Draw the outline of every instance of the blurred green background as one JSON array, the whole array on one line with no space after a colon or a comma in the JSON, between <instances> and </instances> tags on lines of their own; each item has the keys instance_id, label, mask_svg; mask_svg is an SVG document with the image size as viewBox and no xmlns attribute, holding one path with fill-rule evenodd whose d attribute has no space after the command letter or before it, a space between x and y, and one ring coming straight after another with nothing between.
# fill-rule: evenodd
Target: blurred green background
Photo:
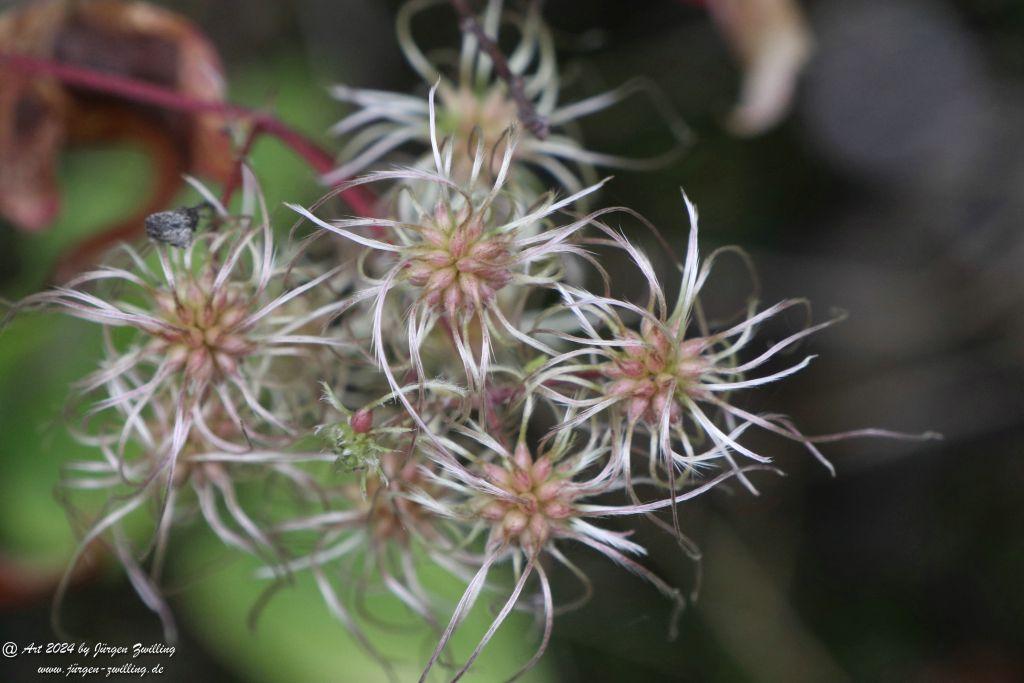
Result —
<instances>
[{"instance_id":1,"label":"blurred green background","mask_svg":"<svg viewBox=\"0 0 1024 683\"><path fill-rule=\"evenodd\" d=\"M809 434L867 426L945 433L942 443L852 442L829 446L837 478L787 444L766 439L762 445L790 475L765 484L757 499L739 488L700 498L682 509L684 530L704 549L701 600L684 613L678 639L666 640L669 608L652 588L596 557L575 555L597 588L590 605L558 619L546 662L527 681L1024 681L1024 315L1024 193L1024 5L1014 0L822 0L804 3L818 44L789 118L772 132L749 140L728 135L721 123L735 100L740 75L723 40L702 9L667 0L646 2L551 0L544 10L560 37L562 63L577 75L563 101L611 87L636 74L654 79L697 133L695 141L677 163L659 173L618 173L601 201L638 208L682 251L685 220L677 189L682 186L701 209L703 248L737 242L753 253L768 304L787 296L808 296L821 313L839 306L850 318L799 349L821 355L806 373L754 396L751 407L788 413ZM267 108L318 139L345 112L324 93L333 82L385 89L424 89L400 58L392 28L398 2L370 0L186 0L172 4L205 30L226 60L232 101ZM253 632L245 618L258 593L244 564L203 534L176 539L172 604L181 619L182 639L165 681L369 681L380 675L327 614L311 586L302 584L277 596ZM43 579L62 570L74 541L53 489L61 462L90 455L66 436L60 419L72 382L86 374L101 345L96 329L64 318L33 315L18 320L0 336L0 555L4 570ZM0 224L0 294L10 300L43 286L53 262L71 243L130 213L151 180L147 162L136 149L70 151L61 161L62 214L51 230L31 236ZM113 643L160 640L158 625L117 572L101 572L73 588L64 618L71 633ZM642 106L625 106L587 120L582 129L589 150L650 154L669 143L664 127ZM252 157L272 204L313 201L319 192L308 169L274 140L262 139ZM471 680L500 680L531 654L537 635L525 617L505 630ZM0 612L0 641L54 641L44 596ZM647 566L676 584L693 586L694 568L667 536L643 529L636 539L652 550ZM453 16L439 9L418 25L430 45L449 43L457 34ZM30 661L0 661L2 680L31 680ZM727 268L711 289L730 302L743 291ZM406 652L429 647L426 635L381 634ZM555 592L575 594L571 577L555 575ZM489 614L479 608L468 631L482 631ZM781 324L761 340L766 346L786 332ZM287 211L276 209L283 228L291 224Z\"/></svg>"}]
</instances>

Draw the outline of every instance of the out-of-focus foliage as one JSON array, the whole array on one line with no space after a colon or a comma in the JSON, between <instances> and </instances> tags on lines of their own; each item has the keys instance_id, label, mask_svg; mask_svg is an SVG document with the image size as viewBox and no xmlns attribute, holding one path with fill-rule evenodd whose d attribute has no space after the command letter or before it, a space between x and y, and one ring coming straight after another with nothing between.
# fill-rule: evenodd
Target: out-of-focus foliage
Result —
<instances>
[{"instance_id":1,"label":"out-of-focus foliage","mask_svg":"<svg viewBox=\"0 0 1024 683\"><path fill-rule=\"evenodd\" d=\"M269 583L253 581L253 573L260 565L245 557L223 567L224 551L212 543L197 543L178 568L183 576L196 577L183 596L181 613L186 626L202 638L221 661L252 683L334 680L387 683L388 679L379 663L365 654L323 607L323 600L308 573L275 594L259 617L255 630L246 625L251 609ZM395 657L394 668L399 681L415 680L434 646L436 634L417 620L409 620L409 612L395 597L384 591L367 599L367 611L388 625L368 630L376 648ZM503 681L531 655L537 633L530 630L531 618L519 613L510 619L475 665L470 680L483 683ZM453 641L451 652L456 661L464 660L493 619L486 600L474 609ZM422 576L427 587L455 603L465 588L453 577L439 570L425 571ZM551 663L544 662L519 680L531 683L555 680Z\"/></svg>"}]
</instances>

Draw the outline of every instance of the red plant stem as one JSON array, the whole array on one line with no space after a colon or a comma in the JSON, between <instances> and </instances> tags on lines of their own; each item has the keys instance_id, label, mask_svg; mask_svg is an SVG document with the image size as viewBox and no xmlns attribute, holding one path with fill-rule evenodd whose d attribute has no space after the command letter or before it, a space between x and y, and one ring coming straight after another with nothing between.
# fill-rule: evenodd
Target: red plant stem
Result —
<instances>
[{"instance_id":1,"label":"red plant stem","mask_svg":"<svg viewBox=\"0 0 1024 683\"><path fill-rule=\"evenodd\" d=\"M157 85L114 74L100 72L87 68L45 59L0 51L0 62L23 73L53 77L66 84L122 98L132 102L151 105L164 109L194 113L209 113L249 121L259 130L276 138L292 150L319 174L327 173L335 167L334 157L316 143L269 114L226 102L197 99ZM341 193L342 198L358 213L371 215L375 199L364 187L348 188Z\"/></svg>"}]
</instances>

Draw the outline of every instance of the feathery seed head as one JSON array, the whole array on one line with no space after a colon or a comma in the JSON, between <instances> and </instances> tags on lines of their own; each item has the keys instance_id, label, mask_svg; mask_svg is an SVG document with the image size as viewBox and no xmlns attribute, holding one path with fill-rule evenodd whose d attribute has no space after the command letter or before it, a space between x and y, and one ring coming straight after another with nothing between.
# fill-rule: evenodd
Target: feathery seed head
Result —
<instances>
[{"instance_id":1,"label":"feathery seed head","mask_svg":"<svg viewBox=\"0 0 1024 683\"><path fill-rule=\"evenodd\" d=\"M683 412L676 397L681 396L698 397L702 395L699 380L700 376L711 369L712 364L700 354L708 343L702 338L678 340L648 318L643 320L640 334L628 329L622 335L626 345L609 360L599 366L599 372L612 382L606 388L607 395L627 400L627 413L630 421L642 420L652 425L657 424L666 409L670 411L670 420L677 423L682 417Z\"/></svg>"},{"instance_id":2,"label":"feathery seed head","mask_svg":"<svg viewBox=\"0 0 1024 683\"><path fill-rule=\"evenodd\" d=\"M412 491L421 490L435 491L434 486L427 481L418 462L408 458L403 459L399 453L390 452L381 457L381 474L367 477L365 493L358 504L366 511L366 523L373 538L377 541L392 541L406 545L410 542L410 534L414 531L421 537L429 538L435 535L433 527L436 517L430 510L414 501L409 495Z\"/></svg>"},{"instance_id":3,"label":"feathery seed head","mask_svg":"<svg viewBox=\"0 0 1024 683\"><path fill-rule=\"evenodd\" d=\"M511 174L517 187L535 197L554 185L571 194L597 179L596 167L648 170L661 167L675 159L691 139L691 132L657 89L645 80L635 79L609 91L570 103L558 103L563 84L557 61L554 38L535 2L524 12L507 9L502 0L489 0L478 21L496 44L512 38L517 45L507 64L514 80L522 85L522 96L550 131L545 139L527 135L516 153ZM504 133L520 116L519 106L489 56L481 51L476 40L463 40L457 69L448 69L433 61L416 41L412 24L415 15L436 2L410 2L398 13L398 40L408 62L428 87L438 84L439 101L436 113L437 131L430 130L431 109L422 98L406 94L337 86L331 90L334 97L357 108L333 127L333 133L350 137L341 154L342 164L323 178L333 184L356 175L391 155L395 150L411 143L423 150L413 165L418 168L432 167L431 136L447 138L454 147L453 178L463 183L470 177L478 145L490 157L499 157ZM626 157L587 150L568 130L579 120L638 96L647 96L674 140L669 151L651 158ZM492 180L496 171L489 163L480 168L481 177Z\"/></svg>"},{"instance_id":4,"label":"feathery seed head","mask_svg":"<svg viewBox=\"0 0 1024 683\"><path fill-rule=\"evenodd\" d=\"M454 319L458 315L466 315L490 303L496 293L508 284L512 278L511 266L512 258L510 237L502 234L489 234L484 227L484 217L467 206L452 215L444 204L438 204L432 220L419 231L423 241L410 248L406 277L410 283L423 289L423 296L428 304L438 310L446 312Z\"/></svg>"},{"instance_id":5,"label":"feathery seed head","mask_svg":"<svg viewBox=\"0 0 1024 683\"><path fill-rule=\"evenodd\" d=\"M250 313L249 299L242 287L235 283L227 283L215 288L215 273L208 269L198 276L188 275L172 289L154 293L154 301L160 316L168 325L161 328L154 343L154 350L167 356L175 368L183 369L186 379L198 384L237 373L239 361L257 348L256 343L248 337L246 321Z\"/></svg>"},{"instance_id":6,"label":"feathery seed head","mask_svg":"<svg viewBox=\"0 0 1024 683\"><path fill-rule=\"evenodd\" d=\"M444 82L438 92L440 101L438 126L440 134L451 137L456 153L455 162L457 166L454 176L467 179L472 166L473 151L479 143L484 150L496 150L509 129L517 123L517 108L515 102L508 96L505 84L495 83L481 91L477 91L464 84L454 87Z\"/></svg>"},{"instance_id":7,"label":"feathery seed head","mask_svg":"<svg viewBox=\"0 0 1024 683\"><path fill-rule=\"evenodd\" d=\"M506 494L501 496L482 494L479 515L492 523L492 539L506 543L514 543L529 552L535 552L546 544L554 529L560 527L573 513L574 491L564 474L559 471L548 456L542 456L534 460L527 446L521 443L517 446L507 467L491 463L484 465L485 479Z\"/></svg>"}]
</instances>

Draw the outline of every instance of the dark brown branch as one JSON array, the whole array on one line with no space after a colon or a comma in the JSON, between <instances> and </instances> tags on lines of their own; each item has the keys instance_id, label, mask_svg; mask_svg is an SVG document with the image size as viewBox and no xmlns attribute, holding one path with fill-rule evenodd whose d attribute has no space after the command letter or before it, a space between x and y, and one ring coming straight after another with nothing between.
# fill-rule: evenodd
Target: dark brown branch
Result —
<instances>
[{"instance_id":1,"label":"dark brown branch","mask_svg":"<svg viewBox=\"0 0 1024 683\"><path fill-rule=\"evenodd\" d=\"M526 129L539 139L545 139L549 133L549 124L546 118L537 112L533 104L526 95L522 76L513 73L505 56L495 42L489 37L481 26L467 0L450 0L451 4L460 17L460 26L463 31L474 35L481 49L491 60L498 76L505 81L517 107L518 117Z\"/></svg>"}]
</instances>

